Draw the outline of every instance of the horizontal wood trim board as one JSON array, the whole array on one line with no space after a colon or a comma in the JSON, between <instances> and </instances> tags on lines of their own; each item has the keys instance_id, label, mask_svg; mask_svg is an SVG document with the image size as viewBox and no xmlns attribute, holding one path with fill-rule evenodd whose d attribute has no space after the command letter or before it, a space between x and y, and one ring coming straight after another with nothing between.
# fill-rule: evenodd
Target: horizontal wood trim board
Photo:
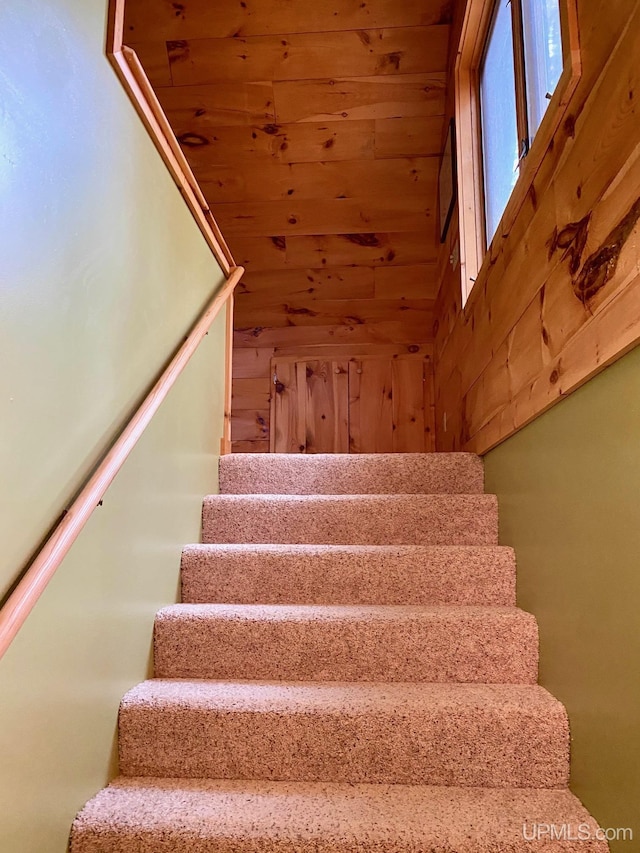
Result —
<instances>
[{"instance_id":1,"label":"horizontal wood trim board","mask_svg":"<svg viewBox=\"0 0 640 853\"><path fill-rule=\"evenodd\" d=\"M61 520L32 561L0 611L0 657L4 654L95 509L157 411L235 288L244 271L237 267L208 304L171 360L141 404L123 428L112 446L73 502L64 513Z\"/></svg>"},{"instance_id":2,"label":"horizontal wood trim board","mask_svg":"<svg viewBox=\"0 0 640 853\"><path fill-rule=\"evenodd\" d=\"M125 30L132 40L154 40L243 37L288 33L315 33L330 30L366 30L371 28L427 26L450 23L451 16L450 3L445 0L428 4L421 0L405 0L400 4L395 0L368 0L367 4L355 3L350 0L315 0L313 4L295 3L283 3L279 0L263 0L258 4L248 3L243 6L235 0L216 0L216 15L211 14L211 0L182 0L178 10L169 3L158 4L156 0L127 0Z\"/></svg>"}]
</instances>

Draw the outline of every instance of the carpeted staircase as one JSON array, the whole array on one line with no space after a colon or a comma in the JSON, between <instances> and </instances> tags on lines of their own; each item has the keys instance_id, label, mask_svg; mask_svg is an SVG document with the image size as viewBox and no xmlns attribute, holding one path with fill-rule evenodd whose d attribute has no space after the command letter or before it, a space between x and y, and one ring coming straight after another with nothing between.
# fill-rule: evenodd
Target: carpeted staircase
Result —
<instances>
[{"instance_id":1,"label":"carpeted staircase","mask_svg":"<svg viewBox=\"0 0 640 853\"><path fill-rule=\"evenodd\" d=\"M72 827L71 853L414 853L518 853L522 851L604 853L605 841L575 839L581 824L583 836L598 826L568 789L569 733L565 708L538 684L536 619L515 607L515 562L512 550L498 545L497 499L483 493L482 460L470 454L314 455L229 455L220 460L221 494L204 499L203 544L185 547L182 564L182 603L159 611L155 627L155 679L139 684L123 698L119 719L120 777L85 806ZM555 825L555 840L540 826Z\"/></svg>"}]
</instances>

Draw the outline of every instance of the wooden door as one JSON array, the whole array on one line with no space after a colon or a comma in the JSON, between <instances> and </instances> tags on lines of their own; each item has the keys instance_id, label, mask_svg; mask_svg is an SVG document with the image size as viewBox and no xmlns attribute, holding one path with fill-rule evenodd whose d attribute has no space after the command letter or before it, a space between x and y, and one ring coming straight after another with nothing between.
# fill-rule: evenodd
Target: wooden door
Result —
<instances>
[{"instance_id":1,"label":"wooden door","mask_svg":"<svg viewBox=\"0 0 640 853\"><path fill-rule=\"evenodd\" d=\"M394 355L379 358L370 356L340 360L274 359L272 363L273 388L271 416L271 451L293 453L343 453L428 452L433 450L433 379L430 359L426 357Z\"/></svg>"},{"instance_id":2,"label":"wooden door","mask_svg":"<svg viewBox=\"0 0 640 853\"><path fill-rule=\"evenodd\" d=\"M322 453L349 453L348 405L349 401L348 380L349 374L347 361L306 361L273 361L274 392L272 398L271 452Z\"/></svg>"}]
</instances>

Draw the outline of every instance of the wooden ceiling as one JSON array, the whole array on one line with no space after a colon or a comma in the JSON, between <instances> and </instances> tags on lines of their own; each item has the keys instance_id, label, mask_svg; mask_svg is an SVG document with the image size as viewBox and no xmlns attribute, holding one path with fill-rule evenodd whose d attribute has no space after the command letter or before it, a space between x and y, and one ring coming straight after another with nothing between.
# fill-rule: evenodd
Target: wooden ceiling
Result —
<instances>
[{"instance_id":1,"label":"wooden ceiling","mask_svg":"<svg viewBox=\"0 0 640 853\"><path fill-rule=\"evenodd\" d=\"M370 346L376 343L407 346L431 340L437 245L437 177L443 132L450 3L437 0L127 0L124 41L137 52L237 262L248 268L236 301L236 346L255 349L327 347L334 343ZM264 442L269 435L263 388L255 403L248 430L239 427L236 440ZM262 353L260 373L236 378L269 381L269 357ZM237 395L247 404L247 385Z\"/></svg>"}]
</instances>

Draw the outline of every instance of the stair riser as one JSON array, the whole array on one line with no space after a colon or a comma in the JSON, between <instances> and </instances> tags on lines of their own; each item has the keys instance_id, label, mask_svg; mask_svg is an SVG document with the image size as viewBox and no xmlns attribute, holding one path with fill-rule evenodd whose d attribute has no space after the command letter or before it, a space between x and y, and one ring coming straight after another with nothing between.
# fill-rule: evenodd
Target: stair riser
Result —
<instances>
[{"instance_id":1,"label":"stair riser","mask_svg":"<svg viewBox=\"0 0 640 853\"><path fill-rule=\"evenodd\" d=\"M458 496L385 496L292 498L267 496L230 496L212 495L205 499L203 510L203 543L274 543L383 545L392 544L437 545L498 545L497 501L492 495Z\"/></svg>"},{"instance_id":2,"label":"stair riser","mask_svg":"<svg viewBox=\"0 0 640 853\"><path fill-rule=\"evenodd\" d=\"M562 714L540 716L508 708L499 713L481 707L445 714L405 713L373 714L238 712L173 706L169 709L132 706L122 708L120 718L120 766L123 774L136 776L393 783L498 787L562 787L568 783L568 726Z\"/></svg>"},{"instance_id":3,"label":"stair riser","mask_svg":"<svg viewBox=\"0 0 640 853\"><path fill-rule=\"evenodd\" d=\"M523 615L517 618L469 619L443 618L425 625L380 621L372 623L334 622L321 621L311 624L221 620L158 618L155 629L155 674L161 678L188 678L329 681L406 681L423 682L534 683L537 679L537 633L535 621Z\"/></svg>"},{"instance_id":4,"label":"stair riser","mask_svg":"<svg viewBox=\"0 0 640 853\"><path fill-rule=\"evenodd\" d=\"M348 455L326 454L303 455L291 454L232 454L220 458L220 493L225 494L429 494L463 494L482 493L484 485L483 463L476 455L461 454L402 454Z\"/></svg>"},{"instance_id":5,"label":"stair riser","mask_svg":"<svg viewBox=\"0 0 640 853\"><path fill-rule=\"evenodd\" d=\"M189 546L182 554L182 601L195 603L284 604L425 604L496 605L513 606L515 602L515 560L511 548L463 548L367 549L274 548L224 546Z\"/></svg>"}]
</instances>

